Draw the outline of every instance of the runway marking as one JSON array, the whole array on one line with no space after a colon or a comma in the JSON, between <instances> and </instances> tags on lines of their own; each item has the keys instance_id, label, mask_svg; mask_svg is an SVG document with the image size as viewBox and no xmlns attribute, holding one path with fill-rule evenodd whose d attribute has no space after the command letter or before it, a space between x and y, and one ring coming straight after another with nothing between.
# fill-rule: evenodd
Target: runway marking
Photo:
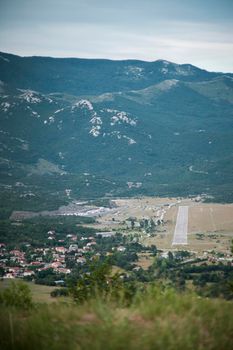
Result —
<instances>
[{"instance_id":1,"label":"runway marking","mask_svg":"<svg viewBox=\"0 0 233 350\"><path fill-rule=\"evenodd\" d=\"M189 207L187 206L179 206L178 211L175 229L173 239L172 245L185 245L187 244L187 240L188 220L188 211Z\"/></svg>"}]
</instances>

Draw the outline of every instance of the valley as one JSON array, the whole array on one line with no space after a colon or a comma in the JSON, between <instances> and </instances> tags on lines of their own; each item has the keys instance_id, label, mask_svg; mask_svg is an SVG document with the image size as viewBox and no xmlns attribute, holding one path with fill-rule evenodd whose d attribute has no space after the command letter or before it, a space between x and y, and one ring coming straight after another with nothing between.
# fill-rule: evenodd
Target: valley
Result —
<instances>
[{"instance_id":1,"label":"valley","mask_svg":"<svg viewBox=\"0 0 233 350\"><path fill-rule=\"evenodd\" d=\"M0 349L15 350L232 350L233 330L233 59L233 1L169 0L122 1L92 0L0 0Z\"/></svg>"},{"instance_id":2,"label":"valley","mask_svg":"<svg viewBox=\"0 0 233 350\"><path fill-rule=\"evenodd\" d=\"M91 203L91 201L74 201L66 206L61 206L58 210L37 212L27 211L14 211L9 219L14 222L35 218L41 219L49 217L59 220L59 217L75 217L94 218L93 223L84 223L84 227L92 228L97 231L110 232L120 232L126 235L136 234L143 245L156 245L157 248L167 251L175 251L181 249L185 249L201 254L213 251L219 253L230 254L231 241L233 238L233 204L227 204L207 203L203 202L204 198L199 197L187 198L179 197L175 198L167 197L148 197L122 198L112 199L105 202L105 206L99 206ZM175 239L177 230L179 236L180 229L176 227L179 210L179 208L187 208L185 215L187 236L185 235L184 241Z\"/></svg>"}]
</instances>

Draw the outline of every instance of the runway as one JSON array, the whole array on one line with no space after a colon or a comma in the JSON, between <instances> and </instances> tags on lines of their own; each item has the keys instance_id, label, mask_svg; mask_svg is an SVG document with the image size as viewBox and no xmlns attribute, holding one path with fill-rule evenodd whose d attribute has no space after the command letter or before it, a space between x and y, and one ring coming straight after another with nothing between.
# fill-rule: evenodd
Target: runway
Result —
<instances>
[{"instance_id":1,"label":"runway","mask_svg":"<svg viewBox=\"0 0 233 350\"><path fill-rule=\"evenodd\" d=\"M188 220L188 211L189 207L187 206L179 206L178 211L175 229L173 239L172 245L185 245L187 244L187 240Z\"/></svg>"}]
</instances>

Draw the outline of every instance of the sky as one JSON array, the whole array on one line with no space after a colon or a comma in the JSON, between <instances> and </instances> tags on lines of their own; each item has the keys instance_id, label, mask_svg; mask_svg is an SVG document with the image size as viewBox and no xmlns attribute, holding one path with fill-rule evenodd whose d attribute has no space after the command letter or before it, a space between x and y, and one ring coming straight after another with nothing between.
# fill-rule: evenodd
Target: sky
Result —
<instances>
[{"instance_id":1,"label":"sky","mask_svg":"<svg viewBox=\"0 0 233 350\"><path fill-rule=\"evenodd\" d=\"M233 72L233 0L0 0L0 51L26 56L38 55L43 56L92 58L127 59L137 59L151 61L162 59L178 63L190 63L199 67L212 71Z\"/></svg>"}]
</instances>

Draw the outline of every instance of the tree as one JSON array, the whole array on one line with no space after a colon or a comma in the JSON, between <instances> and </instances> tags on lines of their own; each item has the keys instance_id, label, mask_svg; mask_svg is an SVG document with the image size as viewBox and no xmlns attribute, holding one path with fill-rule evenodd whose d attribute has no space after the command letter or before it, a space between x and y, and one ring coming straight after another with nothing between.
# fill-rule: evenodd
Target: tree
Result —
<instances>
[{"instance_id":1,"label":"tree","mask_svg":"<svg viewBox=\"0 0 233 350\"><path fill-rule=\"evenodd\" d=\"M172 252L169 251L168 254L168 259L171 261L173 261L174 258Z\"/></svg>"},{"instance_id":2,"label":"tree","mask_svg":"<svg viewBox=\"0 0 233 350\"><path fill-rule=\"evenodd\" d=\"M76 286L70 287L70 293L73 297L76 302L81 303L91 298L100 297L104 299L106 298L110 298L114 300L128 303L131 301L136 289L135 289L133 284L128 283L124 283L119 273L112 274L112 267L107 259L103 262L99 261L92 262L89 266L89 272L84 273L78 280Z\"/></svg>"},{"instance_id":3,"label":"tree","mask_svg":"<svg viewBox=\"0 0 233 350\"><path fill-rule=\"evenodd\" d=\"M71 294L77 302L83 302L88 299L108 291L109 289L109 285L108 281L111 271L111 267L108 262L101 263L98 261L90 263L89 268L90 272L84 274L79 278L75 287L70 289Z\"/></svg>"}]
</instances>

